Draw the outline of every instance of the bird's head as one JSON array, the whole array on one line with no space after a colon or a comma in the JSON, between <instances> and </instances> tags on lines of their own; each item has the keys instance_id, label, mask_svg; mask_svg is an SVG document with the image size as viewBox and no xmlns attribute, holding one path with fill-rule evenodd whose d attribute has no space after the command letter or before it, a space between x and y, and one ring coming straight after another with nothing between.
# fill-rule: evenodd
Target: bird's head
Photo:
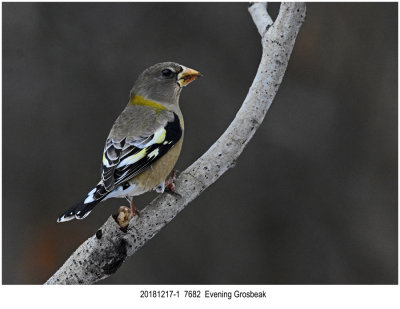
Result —
<instances>
[{"instance_id":1,"label":"bird's head","mask_svg":"<svg viewBox=\"0 0 400 309\"><path fill-rule=\"evenodd\" d=\"M165 102L178 103L179 95L183 87L184 87L202 75L197 71L173 62L162 62L154 65L148 68L140 74L131 91L131 94L143 96L148 99L160 102Z\"/></svg>"}]
</instances>

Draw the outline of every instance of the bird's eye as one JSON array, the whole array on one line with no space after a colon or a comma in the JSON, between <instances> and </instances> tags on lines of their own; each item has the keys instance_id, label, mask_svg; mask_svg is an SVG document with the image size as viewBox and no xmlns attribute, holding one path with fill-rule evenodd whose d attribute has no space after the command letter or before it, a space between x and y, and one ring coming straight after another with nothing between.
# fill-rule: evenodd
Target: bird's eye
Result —
<instances>
[{"instance_id":1,"label":"bird's eye","mask_svg":"<svg viewBox=\"0 0 400 309\"><path fill-rule=\"evenodd\" d=\"M169 69L163 69L161 73L163 77L171 77L173 74L173 72Z\"/></svg>"}]
</instances>

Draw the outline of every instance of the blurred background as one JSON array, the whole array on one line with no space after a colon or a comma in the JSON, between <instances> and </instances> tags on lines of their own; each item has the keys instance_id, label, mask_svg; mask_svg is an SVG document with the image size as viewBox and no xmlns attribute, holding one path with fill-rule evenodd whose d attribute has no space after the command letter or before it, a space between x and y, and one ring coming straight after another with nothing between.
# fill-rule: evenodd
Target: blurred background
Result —
<instances>
[{"instance_id":1,"label":"blurred background","mask_svg":"<svg viewBox=\"0 0 400 309\"><path fill-rule=\"evenodd\" d=\"M396 3L309 3L307 9L307 17L298 37L284 80L265 120L235 166L193 202L112 276L99 284L397 284L398 265L397 150L398 20ZM102 203L86 220L57 224L55 218L89 192L100 176L100 164L105 140L114 121L128 101L129 92L137 76L147 67L160 61L175 61L200 71L205 77L186 87L181 96L181 105L185 118L185 141L177 169L183 170L206 151L231 122L245 97L255 75L261 55L260 37L244 3L3 3L3 161L2 242L3 284L42 284L57 270L77 247L97 230L126 201L113 199ZM136 204L140 209L155 197L155 192L136 198ZM280 5L275 3L269 7L275 17Z\"/></svg>"}]
</instances>

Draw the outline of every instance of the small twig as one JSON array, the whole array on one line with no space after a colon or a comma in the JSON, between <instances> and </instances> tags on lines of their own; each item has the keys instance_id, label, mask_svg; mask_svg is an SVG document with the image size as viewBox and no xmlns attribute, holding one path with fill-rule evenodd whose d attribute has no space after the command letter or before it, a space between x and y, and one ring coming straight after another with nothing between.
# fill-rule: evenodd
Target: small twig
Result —
<instances>
[{"instance_id":1,"label":"small twig","mask_svg":"<svg viewBox=\"0 0 400 309\"><path fill-rule=\"evenodd\" d=\"M258 30L259 34L263 37L265 32L266 32L273 23L272 19L269 15L267 9L267 3L259 2L251 2L249 5L249 11Z\"/></svg>"}]
</instances>

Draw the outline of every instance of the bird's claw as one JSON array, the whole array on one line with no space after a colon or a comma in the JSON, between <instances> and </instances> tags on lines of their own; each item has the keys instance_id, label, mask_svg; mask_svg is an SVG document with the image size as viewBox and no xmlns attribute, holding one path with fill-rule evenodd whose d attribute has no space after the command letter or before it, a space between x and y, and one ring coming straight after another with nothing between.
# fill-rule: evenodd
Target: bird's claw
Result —
<instances>
[{"instance_id":1,"label":"bird's claw","mask_svg":"<svg viewBox=\"0 0 400 309\"><path fill-rule=\"evenodd\" d=\"M165 191L171 194L181 196L180 194L175 191L175 183L174 183L176 179L178 174L180 174L180 172L176 170L173 170L170 175L165 182Z\"/></svg>"}]
</instances>

